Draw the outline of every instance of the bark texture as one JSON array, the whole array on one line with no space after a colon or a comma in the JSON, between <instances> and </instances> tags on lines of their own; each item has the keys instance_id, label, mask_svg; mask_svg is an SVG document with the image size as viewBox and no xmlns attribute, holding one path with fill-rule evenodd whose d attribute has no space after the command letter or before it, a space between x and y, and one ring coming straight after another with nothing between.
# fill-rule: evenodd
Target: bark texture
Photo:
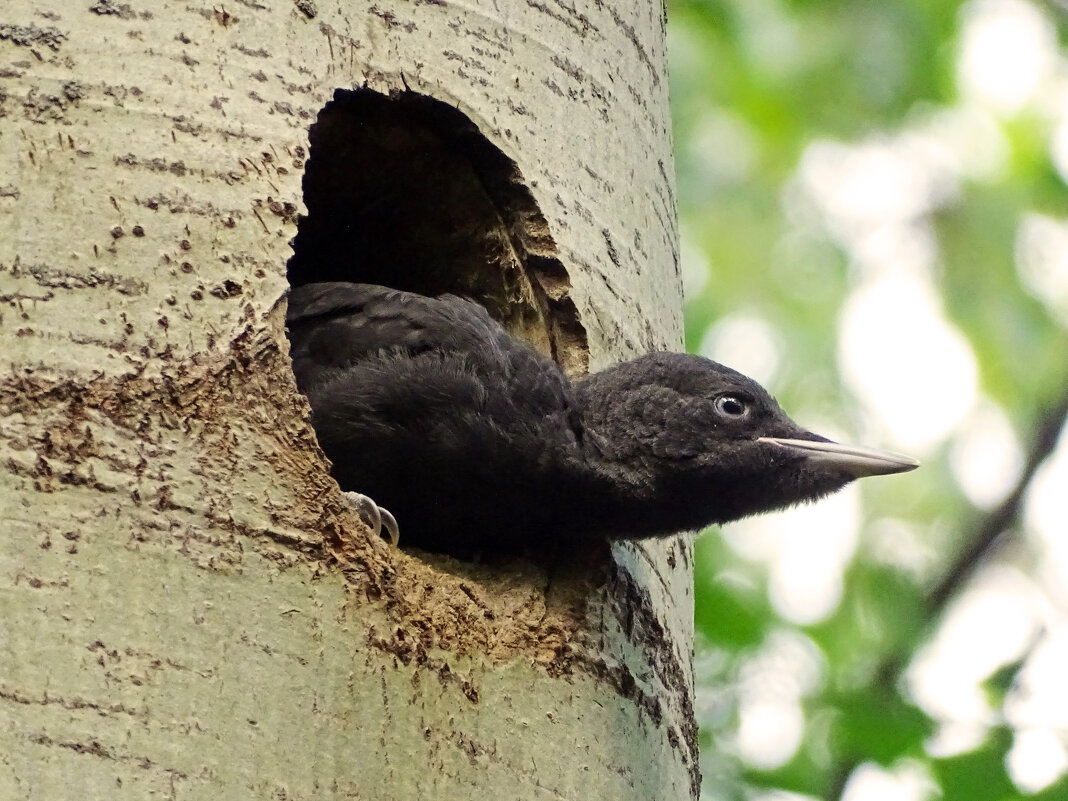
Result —
<instances>
[{"instance_id":1,"label":"bark texture","mask_svg":"<svg viewBox=\"0 0 1068 801\"><path fill-rule=\"evenodd\" d=\"M341 503L294 387L283 328L284 298L312 125L337 88L414 92L454 106L508 159L537 214L500 217L538 295L544 340L574 370L680 342L679 295L662 15L659 4L523 0L344 3L307 0L231 3L6 0L0 23L0 799L247 799L692 798L699 788L691 683L691 552L685 540L614 547L611 557L549 568L524 562L492 567L389 550Z\"/></svg>"}]
</instances>

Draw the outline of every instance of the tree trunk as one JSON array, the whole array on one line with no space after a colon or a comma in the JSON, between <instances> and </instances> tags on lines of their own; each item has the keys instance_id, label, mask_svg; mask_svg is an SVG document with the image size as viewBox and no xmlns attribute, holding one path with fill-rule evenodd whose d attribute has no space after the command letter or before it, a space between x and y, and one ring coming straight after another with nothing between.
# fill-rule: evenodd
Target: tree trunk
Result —
<instances>
[{"instance_id":1,"label":"tree trunk","mask_svg":"<svg viewBox=\"0 0 1068 801\"><path fill-rule=\"evenodd\" d=\"M327 103L372 100L402 122L382 139L353 140L390 146L410 123L441 134L442 147L463 150L497 225L491 281L459 244L435 271L395 282L471 289L512 326L575 371L680 342L680 296L661 7L639 2L326 2L143 3L7 0L0 14L0 622L0 799L263 799L695 798L699 788L691 670L691 551L685 539L613 547L610 558L549 566L519 560L497 566L393 550L371 534L341 500L293 382L283 324L288 260L305 204L290 281L368 275L321 250L347 226L315 228L323 213L369 197L345 192L353 181L372 195L391 185L388 176L359 185L357 173L390 168L365 161L318 196L309 155L332 171L331 140ZM414 252L427 259L443 247L436 228Z\"/></svg>"}]
</instances>

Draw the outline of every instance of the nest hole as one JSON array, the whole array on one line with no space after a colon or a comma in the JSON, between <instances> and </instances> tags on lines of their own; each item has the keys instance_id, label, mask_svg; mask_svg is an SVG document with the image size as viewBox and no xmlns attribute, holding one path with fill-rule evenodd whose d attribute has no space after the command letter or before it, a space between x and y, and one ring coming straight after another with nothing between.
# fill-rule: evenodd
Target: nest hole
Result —
<instances>
[{"instance_id":1,"label":"nest hole","mask_svg":"<svg viewBox=\"0 0 1068 801\"><path fill-rule=\"evenodd\" d=\"M588 363L585 332L570 294L570 282L544 218L516 163L485 137L471 119L454 106L409 90L385 94L366 88L336 91L309 130L310 152L303 181L303 198L308 213L300 218L286 275L293 286L320 281L368 282L431 296L450 293L474 298L509 330L556 360L569 374L584 374Z\"/></svg>"}]
</instances>

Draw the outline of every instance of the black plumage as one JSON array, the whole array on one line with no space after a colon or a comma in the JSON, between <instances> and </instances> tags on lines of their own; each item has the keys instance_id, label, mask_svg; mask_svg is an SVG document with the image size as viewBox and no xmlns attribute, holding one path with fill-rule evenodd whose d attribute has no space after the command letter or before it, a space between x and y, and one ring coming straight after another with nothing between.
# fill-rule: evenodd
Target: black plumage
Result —
<instances>
[{"instance_id":1,"label":"black plumage","mask_svg":"<svg viewBox=\"0 0 1068 801\"><path fill-rule=\"evenodd\" d=\"M445 552L515 550L584 539L662 536L817 499L862 476L899 472L916 467L914 460L880 451L838 445L796 426L761 386L737 372L699 356L662 352L649 354L571 382L553 362L509 335L477 303L453 296L431 298L371 285L334 282L302 285L291 291L287 318L296 383L311 403L315 432L342 489L360 491L395 514L405 543Z\"/></svg>"}]
</instances>

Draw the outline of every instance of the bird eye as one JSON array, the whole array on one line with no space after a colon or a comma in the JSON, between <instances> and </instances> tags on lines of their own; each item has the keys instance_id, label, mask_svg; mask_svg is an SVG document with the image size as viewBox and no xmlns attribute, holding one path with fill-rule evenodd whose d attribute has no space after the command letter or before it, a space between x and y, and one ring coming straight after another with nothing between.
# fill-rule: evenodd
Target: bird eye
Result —
<instances>
[{"instance_id":1,"label":"bird eye","mask_svg":"<svg viewBox=\"0 0 1068 801\"><path fill-rule=\"evenodd\" d=\"M749 407L746 401L736 396L730 395L721 395L714 400L714 409L721 415L728 418L739 419L747 415L749 410Z\"/></svg>"}]
</instances>

